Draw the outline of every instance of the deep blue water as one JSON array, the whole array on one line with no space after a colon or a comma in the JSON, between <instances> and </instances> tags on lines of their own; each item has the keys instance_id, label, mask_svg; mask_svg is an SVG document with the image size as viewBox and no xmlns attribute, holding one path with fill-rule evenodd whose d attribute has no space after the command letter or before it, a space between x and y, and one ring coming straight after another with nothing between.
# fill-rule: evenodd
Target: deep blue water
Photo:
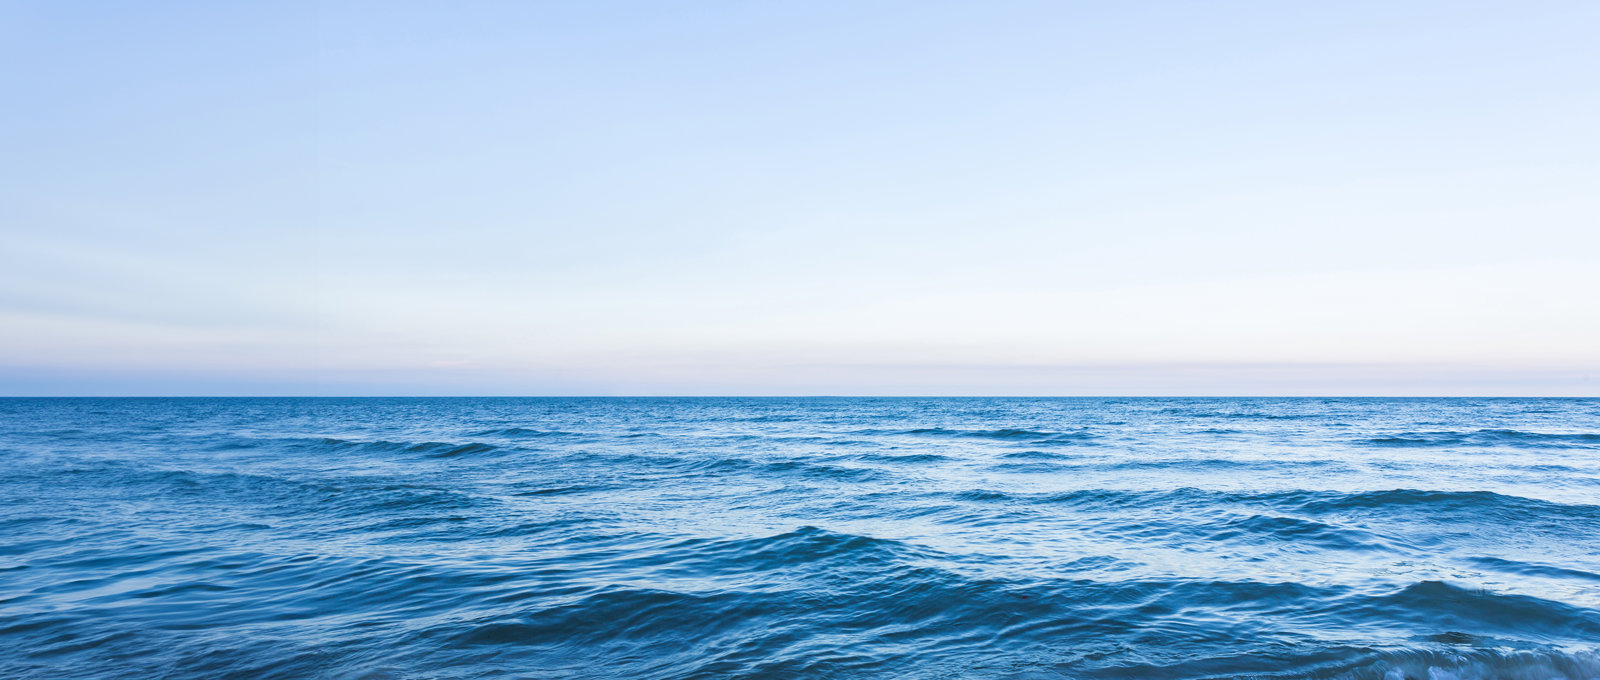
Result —
<instances>
[{"instance_id":1,"label":"deep blue water","mask_svg":"<svg viewBox=\"0 0 1600 680\"><path fill-rule=\"evenodd\" d=\"M1600 400L1478 399L40 399L0 399L0 678L1191 678L1195 677L1600 679Z\"/></svg>"}]
</instances>

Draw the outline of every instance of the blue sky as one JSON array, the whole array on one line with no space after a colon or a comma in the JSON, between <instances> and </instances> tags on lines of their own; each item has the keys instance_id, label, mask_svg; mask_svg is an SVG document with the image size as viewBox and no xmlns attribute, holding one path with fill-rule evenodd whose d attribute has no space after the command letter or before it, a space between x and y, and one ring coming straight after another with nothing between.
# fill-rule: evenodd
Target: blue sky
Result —
<instances>
[{"instance_id":1,"label":"blue sky","mask_svg":"<svg viewBox=\"0 0 1600 680\"><path fill-rule=\"evenodd\" d=\"M0 19L0 394L1600 394L1600 42L1600 3L1340 2L57 3L4 1Z\"/></svg>"}]
</instances>

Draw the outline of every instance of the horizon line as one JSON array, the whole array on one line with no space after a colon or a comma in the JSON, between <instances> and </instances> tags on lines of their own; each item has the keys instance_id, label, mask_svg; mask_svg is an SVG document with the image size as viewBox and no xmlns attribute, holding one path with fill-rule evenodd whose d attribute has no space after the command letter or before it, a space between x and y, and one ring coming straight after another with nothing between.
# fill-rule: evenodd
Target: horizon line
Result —
<instances>
[{"instance_id":1,"label":"horizon line","mask_svg":"<svg viewBox=\"0 0 1600 680\"><path fill-rule=\"evenodd\" d=\"M402 395L362 394L208 395L202 394L164 395L157 394L113 395L0 395L0 399L1567 399L1571 400L1600 399L1600 395L1378 395L1261 394L1239 395L1216 394L1212 395L1149 394L1131 395L1016 395L994 394L789 394L662 395L640 394L607 395L603 394L547 394L505 395L422 394Z\"/></svg>"}]
</instances>

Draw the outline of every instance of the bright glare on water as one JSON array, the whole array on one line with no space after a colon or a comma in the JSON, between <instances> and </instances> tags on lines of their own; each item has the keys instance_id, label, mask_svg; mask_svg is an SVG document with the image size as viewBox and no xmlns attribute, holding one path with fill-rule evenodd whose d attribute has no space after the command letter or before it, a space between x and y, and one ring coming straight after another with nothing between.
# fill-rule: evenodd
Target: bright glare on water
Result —
<instances>
[{"instance_id":1,"label":"bright glare on water","mask_svg":"<svg viewBox=\"0 0 1600 680\"><path fill-rule=\"evenodd\" d=\"M1600 679L1600 399L550 399L0 399L0 678L1362 678Z\"/></svg>"}]
</instances>

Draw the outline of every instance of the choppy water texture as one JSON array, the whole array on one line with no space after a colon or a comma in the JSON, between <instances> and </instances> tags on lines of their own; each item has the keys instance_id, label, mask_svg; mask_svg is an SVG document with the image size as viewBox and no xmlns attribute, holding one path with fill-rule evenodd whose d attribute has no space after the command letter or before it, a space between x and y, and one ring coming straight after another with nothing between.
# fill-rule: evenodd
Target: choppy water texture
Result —
<instances>
[{"instance_id":1,"label":"choppy water texture","mask_svg":"<svg viewBox=\"0 0 1600 680\"><path fill-rule=\"evenodd\" d=\"M0 399L0 678L1188 678L1195 677L1600 679L1600 400L1119 399Z\"/></svg>"}]
</instances>

